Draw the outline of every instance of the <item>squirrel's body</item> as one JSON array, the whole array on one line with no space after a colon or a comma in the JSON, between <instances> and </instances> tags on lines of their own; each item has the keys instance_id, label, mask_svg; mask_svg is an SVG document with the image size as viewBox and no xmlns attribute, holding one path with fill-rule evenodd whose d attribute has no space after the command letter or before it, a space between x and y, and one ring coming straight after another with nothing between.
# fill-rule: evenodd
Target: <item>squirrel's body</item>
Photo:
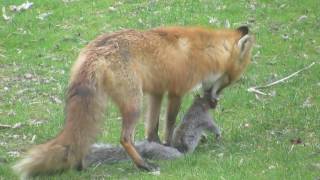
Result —
<instances>
[{"instance_id":1,"label":"squirrel's body","mask_svg":"<svg viewBox=\"0 0 320 180\"><path fill-rule=\"evenodd\" d=\"M197 146L201 138L202 133L206 130L215 133L216 137L220 137L221 133L219 128L214 121L209 112L211 101L211 97L196 97L192 105L184 116L181 123L175 128L173 136L172 145L176 148L181 152L185 153L189 152L193 152Z\"/></svg>"}]
</instances>

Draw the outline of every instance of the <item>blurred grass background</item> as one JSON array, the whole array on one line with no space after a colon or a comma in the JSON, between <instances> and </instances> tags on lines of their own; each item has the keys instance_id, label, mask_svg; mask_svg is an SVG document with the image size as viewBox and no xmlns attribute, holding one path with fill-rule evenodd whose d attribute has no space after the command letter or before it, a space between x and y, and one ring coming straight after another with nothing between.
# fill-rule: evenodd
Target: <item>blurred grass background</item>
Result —
<instances>
[{"instance_id":1,"label":"blurred grass background","mask_svg":"<svg viewBox=\"0 0 320 180\"><path fill-rule=\"evenodd\" d=\"M320 115L320 67L319 63L320 45L320 1L312 0L301 1L295 0L241 0L237 1L225 0L197 0L193 1L181 0L153 0L147 1L129 0L123 1L99 0L34 0L31 8L21 12L10 12L10 5L19 5L25 2L20 0L2 0L0 4L11 19L7 21L0 17L0 124L15 125L20 122L22 127L13 129L0 129L0 179L17 179L9 167L17 160L18 155L35 144L42 143L55 136L62 129L64 116L64 96L71 66L82 47L99 34L129 28L142 30L160 26L181 25L185 26L226 27L235 28L246 23L257 38L253 61L248 70L240 81L225 91L218 108L212 113L223 130L223 141L218 144L210 134L208 142L200 145L194 153L178 160L157 162L161 168L161 176L156 176L136 170L131 162L108 165L103 165L80 172L71 171L48 177L39 177L38 179L214 179L315 179L320 178ZM99 137L98 142L118 144L120 133L120 119L116 108L111 104L108 109L104 133ZM275 96L257 96L247 91L249 87L268 83L286 76L312 63L317 62L313 67L290 79L284 83L263 90ZM192 93L184 99L178 119L180 119L192 101ZM144 139L143 117L136 131L136 139ZM295 144L290 141L300 139L302 144ZM161 119L163 125L164 113L164 107Z\"/></svg>"}]
</instances>

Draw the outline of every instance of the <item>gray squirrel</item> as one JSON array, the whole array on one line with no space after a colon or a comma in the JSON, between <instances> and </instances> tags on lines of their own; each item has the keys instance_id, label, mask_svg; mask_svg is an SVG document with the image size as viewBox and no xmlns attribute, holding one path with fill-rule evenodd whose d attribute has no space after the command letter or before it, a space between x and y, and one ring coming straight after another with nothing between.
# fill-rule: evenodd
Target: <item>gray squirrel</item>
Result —
<instances>
[{"instance_id":1,"label":"gray squirrel","mask_svg":"<svg viewBox=\"0 0 320 180\"><path fill-rule=\"evenodd\" d=\"M206 130L210 132L214 133L217 139L220 138L221 134L220 128L217 125L209 113L209 109L213 108L217 105L212 103L215 103L206 96L203 97L197 96L191 106L187 112L184 116L181 123L175 128L173 136L172 145L174 147L183 153L190 153L194 151L198 144L201 138L202 133Z\"/></svg>"},{"instance_id":2,"label":"gray squirrel","mask_svg":"<svg viewBox=\"0 0 320 180\"><path fill-rule=\"evenodd\" d=\"M209 109L215 108L217 102L212 100L209 96L209 94L203 96L205 97L196 96L193 103L184 116L180 124L176 127L174 131L172 143L172 147L163 145L155 142L142 141L136 143L135 146L143 158L155 160L164 160L175 159L180 157L184 154L193 152L197 146L201 138L203 132L206 131L213 132L217 139L221 136L221 132L219 128L209 113ZM108 164L123 161L130 160L130 158L122 147L116 146L116 147L106 144L95 144L92 145L89 153L84 160L84 166L87 167L94 164L104 163Z\"/></svg>"}]
</instances>

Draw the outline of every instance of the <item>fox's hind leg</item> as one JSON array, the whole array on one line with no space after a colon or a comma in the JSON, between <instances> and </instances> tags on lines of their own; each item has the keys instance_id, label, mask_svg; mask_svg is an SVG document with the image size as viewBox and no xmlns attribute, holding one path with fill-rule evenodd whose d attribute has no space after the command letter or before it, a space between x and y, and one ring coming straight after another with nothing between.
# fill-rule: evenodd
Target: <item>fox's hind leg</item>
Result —
<instances>
[{"instance_id":1,"label":"fox's hind leg","mask_svg":"<svg viewBox=\"0 0 320 180\"><path fill-rule=\"evenodd\" d=\"M121 114L123 119L122 120L122 126L121 137L120 142L137 167L143 170L151 171L155 171L158 170L158 167L143 160L139 153L137 151L133 144L133 137L134 129L139 118L140 112L140 104L141 103L137 102L130 103L130 101L127 102L129 103L125 105L120 108ZM133 98L128 98L131 99Z\"/></svg>"},{"instance_id":2,"label":"fox's hind leg","mask_svg":"<svg viewBox=\"0 0 320 180\"><path fill-rule=\"evenodd\" d=\"M140 79L135 72L134 72L129 68L122 67L120 68L115 68L110 71L106 71L105 75L105 79L104 83L105 89L108 95L118 107L122 117L122 127L120 141L121 144L135 164L138 168L149 171L153 171L158 170L157 166L150 164L143 160L143 159L136 149L134 145L134 132L136 124L139 119L141 110L143 92L142 94L142 83Z\"/></svg>"},{"instance_id":3,"label":"fox's hind leg","mask_svg":"<svg viewBox=\"0 0 320 180\"><path fill-rule=\"evenodd\" d=\"M145 125L145 131L147 138L148 141L160 142L160 139L158 134L159 124L159 118L161 106L162 98L163 98L163 94L150 94L149 97L148 112Z\"/></svg>"}]
</instances>

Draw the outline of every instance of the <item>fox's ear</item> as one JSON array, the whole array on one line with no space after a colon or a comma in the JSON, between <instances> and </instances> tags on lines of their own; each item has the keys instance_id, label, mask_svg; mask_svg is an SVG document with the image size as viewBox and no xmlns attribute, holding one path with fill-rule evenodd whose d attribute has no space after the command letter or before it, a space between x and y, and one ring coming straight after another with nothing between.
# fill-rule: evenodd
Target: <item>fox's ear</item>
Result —
<instances>
[{"instance_id":1,"label":"fox's ear","mask_svg":"<svg viewBox=\"0 0 320 180\"><path fill-rule=\"evenodd\" d=\"M242 58L246 52L247 52L251 49L253 42L254 41L252 36L249 33L249 28L246 26L242 26L238 28L237 27L237 31L241 33L241 38L239 39L237 44L240 51L240 58Z\"/></svg>"},{"instance_id":2,"label":"fox's ear","mask_svg":"<svg viewBox=\"0 0 320 180\"><path fill-rule=\"evenodd\" d=\"M250 35L246 34L248 35L245 35L239 39L238 43L238 47L241 51L245 51L244 50L246 46L246 45L251 38Z\"/></svg>"},{"instance_id":3,"label":"fox's ear","mask_svg":"<svg viewBox=\"0 0 320 180\"><path fill-rule=\"evenodd\" d=\"M249 32L249 28L246 26L239 26L241 27L237 28L237 31L241 33L243 37L244 36L247 35Z\"/></svg>"}]
</instances>

